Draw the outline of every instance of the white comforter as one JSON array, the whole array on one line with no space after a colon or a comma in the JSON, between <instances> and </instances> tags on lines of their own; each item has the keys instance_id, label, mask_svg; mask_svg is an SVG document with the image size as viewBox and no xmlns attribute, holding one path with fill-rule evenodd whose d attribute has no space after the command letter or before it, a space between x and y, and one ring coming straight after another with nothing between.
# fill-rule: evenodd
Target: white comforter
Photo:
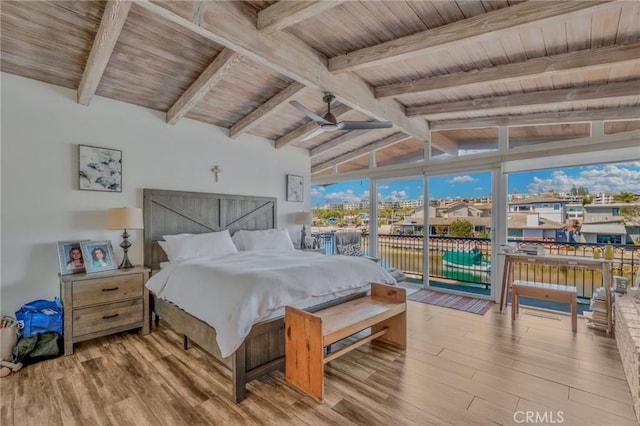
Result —
<instances>
[{"instance_id":1,"label":"white comforter","mask_svg":"<svg viewBox=\"0 0 640 426\"><path fill-rule=\"evenodd\" d=\"M349 289L358 288L373 282L395 284L394 278L376 263L363 257L343 256L327 256L311 252L276 250L260 250L256 251L243 251L220 258L198 258L169 264L147 281L147 288L160 298L169 301L215 328L217 336L217 342L223 357L231 355L240 345L250 331L253 324L266 318L276 309L317 296L325 296Z\"/></svg>"}]
</instances>

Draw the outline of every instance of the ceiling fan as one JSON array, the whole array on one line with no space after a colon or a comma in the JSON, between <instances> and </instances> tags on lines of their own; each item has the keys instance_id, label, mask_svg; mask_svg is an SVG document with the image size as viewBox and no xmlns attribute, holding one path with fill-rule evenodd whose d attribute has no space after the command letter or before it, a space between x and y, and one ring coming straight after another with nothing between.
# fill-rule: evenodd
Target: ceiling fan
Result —
<instances>
[{"instance_id":1,"label":"ceiling fan","mask_svg":"<svg viewBox=\"0 0 640 426\"><path fill-rule=\"evenodd\" d=\"M336 118L331 112L331 105L335 100L334 94L324 94L323 100L327 105L327 113L322 117L315 113L296 101L290 101L291 105L303 113L316 123L318 127L315 131L304 137L301 141L306 141L313 138L321 133L326 131L345 130L363 130L387 128L391 128L394 124L390 122L374 121L345 121L337 122Z\"/></svg>"}]
</instances>

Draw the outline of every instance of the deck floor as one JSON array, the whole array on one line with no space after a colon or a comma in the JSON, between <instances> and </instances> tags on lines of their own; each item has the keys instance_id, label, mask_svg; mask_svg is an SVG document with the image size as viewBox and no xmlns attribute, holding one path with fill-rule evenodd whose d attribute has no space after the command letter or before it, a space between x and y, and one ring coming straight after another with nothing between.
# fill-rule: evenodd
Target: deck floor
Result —
<instances>
[{"instance_id":1,"label":"deck floor","mask_svg":"<svg viewBox=\"0 0 640 426\"><path fill-rule=\"evenodd\" d=\"M525 313L513 324L508 310L500 315L496 306L484 316L409 301L408 312L409 346L405 353L379 343L368 344L327 364L325 403L319 404L288 386L282 373L274 373L250 384L248 398L238 405L230 400L231 388L228 371L196 346L184 352L181 338L162 324L144 338L135 333L116 335L77 344L75 354L29 366L1 380L0 424L7 426L27 424L134 425L253 424L345 424L394 425L398 424L511 425L521 424L527 411L545 417L546 422L567 425L636 425L631 398L614 339L587 328L581 319L577 334L571 333L569 317Z\"/></svg>"}]
</instances>

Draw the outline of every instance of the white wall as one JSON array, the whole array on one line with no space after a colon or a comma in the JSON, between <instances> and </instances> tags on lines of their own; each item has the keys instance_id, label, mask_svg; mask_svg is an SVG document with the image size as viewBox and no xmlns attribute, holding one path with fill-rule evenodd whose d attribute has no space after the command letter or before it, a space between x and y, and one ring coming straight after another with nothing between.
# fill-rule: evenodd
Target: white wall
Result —
<instances>
[{"instance_id":1,"label":"white wall","mask_svg":"<svg viewBox=\"0 0 640 426\"><path fill-rule=\"evenodd\" d=\"M50 299L59 295L57 241L78 239L111 240L118 260L122 257L120 231L107 231L105 221L106 209L110 207L142 207L142 188L151 188L278 197L278 227L287 227L297 236L300 227L292 225L294 211L310 209L310 158L307 151L291 147L275 150L271 141L248 135L232 140L227 137L227 130L185 118L174 126L166 125L164 113L96 96L88 107L77 104L75 91L8 74L1 73L1 251L0 314L11 315L25 302L40 298ZM119 149L123 151L123 193L113 193L78 190L78 144ZM306 185L303 203L285 201L286 173L304 176ZM130 258L135 265L143 262L143 230L132 231ZM224 170L217 184L210 170L217 164Z\"/></svg>"}]
</instances>

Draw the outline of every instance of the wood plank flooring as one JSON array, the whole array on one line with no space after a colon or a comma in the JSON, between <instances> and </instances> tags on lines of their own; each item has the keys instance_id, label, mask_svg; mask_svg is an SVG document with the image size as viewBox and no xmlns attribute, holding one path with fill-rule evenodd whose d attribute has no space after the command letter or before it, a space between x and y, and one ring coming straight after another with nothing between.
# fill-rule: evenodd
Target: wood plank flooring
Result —
<instances>
[{"instance_id":1,"label":"wood plank flooring","mask_svg":"<svg viewBox=\"0 0 640 426\"><path fill-rule=\"evenodd\" d=\"M525 307L517 321L512 324L509 311L499 314L497 306L483 316L409 301L408 312L408 350L404 352L374 341L327 364L325 402L321 404L288 386L282 373L274 373L250 384L248 398L238 405L231 401L230 373L198 347L183 351L181 337L161 324L144 337L136 333L121 334L76 344L74 355L35 364L0 380L0 425L147 425L267 424L288 425L308 424L425 425L523 425L527 410L539 414L538 424L620 426L637 424L615 340L585 327L583 319L579 321L578 334L571 333L569 316L539 315Z\"/></svg>"}]
</instances>

